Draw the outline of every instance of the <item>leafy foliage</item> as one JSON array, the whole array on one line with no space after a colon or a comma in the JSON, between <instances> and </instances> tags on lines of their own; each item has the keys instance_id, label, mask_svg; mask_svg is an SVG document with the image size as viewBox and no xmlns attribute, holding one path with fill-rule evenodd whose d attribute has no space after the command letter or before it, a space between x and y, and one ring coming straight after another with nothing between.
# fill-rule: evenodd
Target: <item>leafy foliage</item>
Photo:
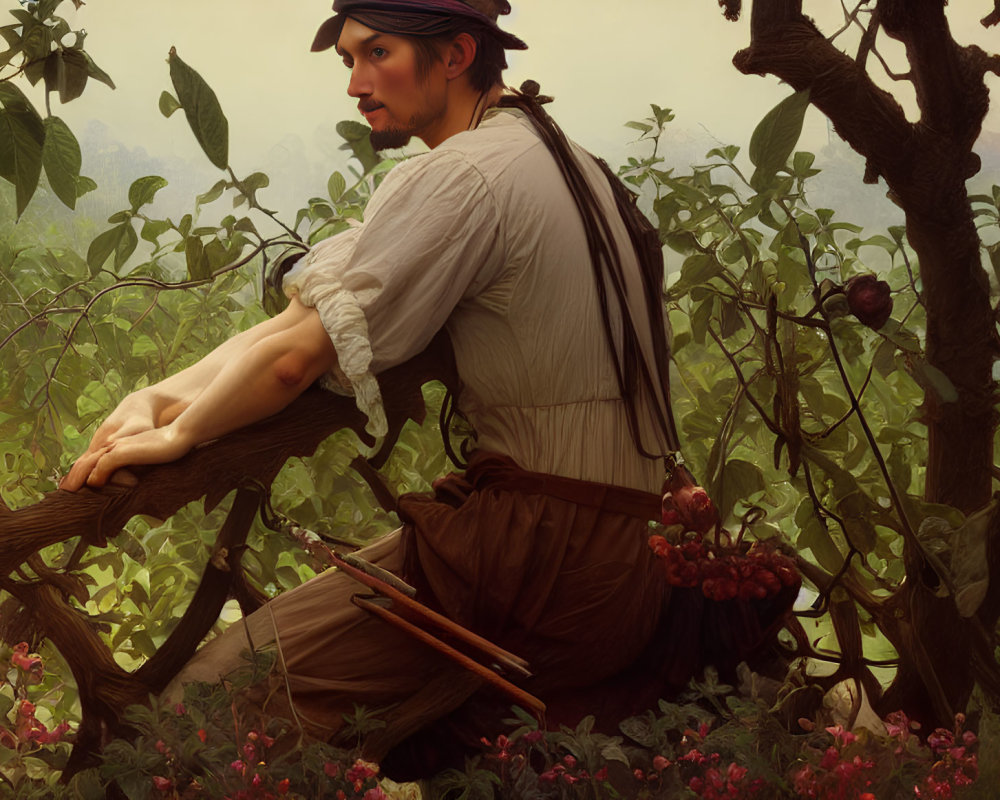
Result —
<instances>
[{"instance_id":1,"label":"leafy foliage","mask_svg":"<svg viewBox=\"0 0 1000 800\"><path fill-rule=\"evenodd\" d=\"M750 142L754 174L747 180L737 146L715 148L687 174L665 169L657 148L673 113L654 105L650 119L628 123L650 153L630 160L621 176L641 191L678 268L667 287L676 369L673 405L685 439L685 458L709 489L725 518L756 539L784 539L832 578L852 577L850 603L866 636L863 656L883 661L895 655L862 601L892 593L905 578L899 556L903 541L915 541L964 593L961 608L974 612L978 573L969 567L983 535L977 522L945 507L929 507L917 498L926 443L919 407L927 390L947 402L956 395L946 376L927 364L921 343L927 321L905 234L899 228L864 238L863 228L809 203L808 180L817 173L812 153L793 152L807 98L795 94L766 117ZM311 198L288 225L262 204L271 178L258 171L240 179L228 165L228 125L217 98L198 73L172 52L169 70L176 97L164 91L159 107L167 117L181 107L208 159L225 174L179 219L157 217L149 208L167 180L157 174L139 178L129 189L127 202L92 239L85 255L8 230L0 238L3 316L0 338L0 433L3 500L14 506L29 504L47 491L121 396L188 366L229 335L259 322L283 303L266 274L283 258L362 219L366 201L393 161L380 160L359 123L342 123L337 129L361 167L330 176L327 197ZM612 772L624 770L624 784L647 793L693 789L690 772L667 772L688 746L699 752L683 769L701 768L704 787L714 752L736 766L729 776L750 792L754 779L787 781L793 757L778 747L746 761L750 735L771 734L774 722L758 705L736 708L727 701L715 709L728 719L710 743L703 706L662 704L658 713L623 723L624 738L581 727L545 735L529 730L491 743L501 768L443 777L468 798L511 785L519 798L621 792ZM74 541L48 549L45 562L72 572L84 592L79 605L100 625L119 662L133 669L154 653L183 609L224 509L205 514L191 506L162 524L136 519L110 548L85 552ZM266 725L237 727L235 740L214 745L224 723L202 710L166 723L159 709L132 715L143 736L134 744L117 746L101 780L114 778L144 797L162 790L151 775L196 792L203 773L220 776L219 791L281 791L282 772L261 774L237 753L250 729L263 736ZM291 463L275 485L274 504L290 520L331 539L358 545L397 524L347 468L358 449L348 433L328 440L311 460ZM75 138L57 118L42 119L10 81L1 83L0 175L16 184L18 214L24 211L42 169L62 202L83 186ZM312 577L318 566L261 526L250 537L247 561L254 582L270 595ZM396 492L420 489L446 468L434 424L406 429L384 476ZM896 314L876 330L864 325L844 286L875 270L890 288ZM9 44L27 53L29 33L59 5L42 0L2 31ZM7 637L35 641L30 619L10 600L2 611ZM502 753L523 741L548 768L515 774ZM839 646L826 619L812 631L818 655L837 659ZM1000 188L974 199L983 225L1000 219ZM78 69L73 79L51 79L66 101L81 89ZM72 692L59 685L56 707L73 720ZM188 708L223 709L221 699L191 697ZM233 754L247 769L217 767ZM26 76L47 74L32 61L22 68ZM441 403L441 389L426 389L431 406ZM833 593L825 589L816 604L825 609ZM1000 275L995 244L986 251ZM87 56L87 76L102 76ZM232 214L215 204L231 199Z\"/></svg>"},{"instance_id":2,"label":"leafy foliage","mask_svg":"<svg viewBox=\"0 0 1000 800\"><path fill-rule=\"evenodd\" d=\"M17 22L0 27L0 33L8 47L0 56L0 176L16 187L17 216L21 216L35 192L43 169L56 196L69 208L74 208L78 197L95 187L93 182L80 175L81 159L80 147L73 133L61 119L50 114L50 95L55 92L64 105L80 96L91 78L115 88L112 79L99 68L83 47L85 31L72 31L66 20L54 14L64 0L40 0L10 11ZM33 85L44 80L46 112L44 120L24 93L11 80L21 74ZM11 68L15 70L4 75L3 70Z\"/></svg>"}]
</instances>

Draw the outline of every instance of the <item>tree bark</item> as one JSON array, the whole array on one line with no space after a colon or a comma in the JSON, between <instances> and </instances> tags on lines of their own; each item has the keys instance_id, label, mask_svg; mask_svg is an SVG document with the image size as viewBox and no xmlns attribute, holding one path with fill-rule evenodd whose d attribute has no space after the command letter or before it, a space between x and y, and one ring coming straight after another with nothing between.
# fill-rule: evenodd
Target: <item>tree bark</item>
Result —
<instances>
[{"instance_id":1,"label":"tree bark","mask_svg":"<svg viewBox=\"0 0 1000 800\"><path fill-rule=\"evenodd\" d=\"M979 169L980 160L972 151L989 105L985 73L998 70L998 59L973 46L961 48L952 37L944 10L945 0L879 0L871 22L904 45L920 112L919 122L909 123L901 106L866 74L864 51L856 61L838 50L802 12L801 0L756 0L751 9L751 45L733 58L742 73L776 75L797 90L810 89L811 102L827 116L840 136L867 160L866 181L884 177L892 199L904 209L908 240L918 257L927 317L926 356L929 363L945 374L957 391L958 401L946 402L928 390L922 414L929 432L924 494L928 501L949 504L969 513L988 504L992 488L993 442L998 420L992 368L1000 349L966 183ZM896 680L886 695L885 713L900 707L927 722L951 726L950 713L965 706L974 682L970 622L959 619L953 599L934 597L936 577L910 542L904 548L908 579L892 600L901 619L892 633L914 645L903 652ZM947 649L932 645L943 630L954 633Z\"/></svg>"},{"instance_id":2,"label":"tree bark","mask_svg":"<svg viewBox=\"0 0 1000 800\"><path fill-rule=\"evenodd\" d=\"M921 113L920 122L910 123L893 96L876 86L862 66L828 42L793 0L758 0L753 4L750 47L735 55L734 63L743 73L774 74L798 90L810 89L812 103L829 117L838 133L868 162L868 174L885 178L892 196L905 210L909 242L918 255L928 321L927 360L947 376L958 392L958 402L944 403L929 393L926 403L929 449L924 497L971 512L990 501L992 482L995 383L991 367L998 354L994 320L965 181L978 171L979 159L972 151L989 104L984 74L994 67L991 58L976 47L962 48L953 41L941 0L883 0L876 9L884 30L905 45Z\"/></svg>"}]
</instances>

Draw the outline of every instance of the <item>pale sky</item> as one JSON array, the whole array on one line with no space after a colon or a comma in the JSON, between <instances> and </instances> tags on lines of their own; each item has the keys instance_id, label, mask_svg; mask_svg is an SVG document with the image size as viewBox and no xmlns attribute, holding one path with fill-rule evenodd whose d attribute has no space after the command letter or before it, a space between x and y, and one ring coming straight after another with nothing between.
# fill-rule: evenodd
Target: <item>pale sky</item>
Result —
<instances>
[{"instance_id":1,"label":"pale sky","mask_svg":"<svg viewBox=\"0 0 1000 800\"><path fill-rule=\"evenodd\" d=\"M203 160L181 114L165 120L156 109L161 90L171 88L165 59L171 46L215 88L230 122L232 163L239 174L265 167L261 156L291 131L309 141L316 127L358 117L355 102L345 96L347 72L333 51L314 55L308 49L317 26L331 13L328 0L90 0L78 13L68 1L59 8L74 26L88 30L87 50L118 84L116 92L94 82L78 101L52 109L78 131L93 117L109 125L113 136L131 147L143 145L150 154ZM529 43L529 51L512 54L508 82L515 86L528 77L539 81L545 93L557 96L551 112L571 136L599 154L622 146L631 136L622 123L647 115L649 102L674 109L680 129L706 130L723 142L746 146L754 124L790 90L771 77L742 76L731 64L732 55L749 41L748 21L726 22L715 0L618 0L609 4L578 0L513 0L514 12L501 23ZM983 29L977 22L993 6L991 0L965 0L948 8L957 39L963 43L975 41L988 50L1000 51L1000 33ZM806 11L816 16L824 30L833 30L843 13L837 0L806 0ZM801 146L819 148L827 141L826 119L812 111ZM1000 130L1000 119L995 112L986 123L988 129ZM1000 81L990 78L991 89L1000 90ZM883 40L891 55L894 43Z\"/></svg>"}]
</instances>

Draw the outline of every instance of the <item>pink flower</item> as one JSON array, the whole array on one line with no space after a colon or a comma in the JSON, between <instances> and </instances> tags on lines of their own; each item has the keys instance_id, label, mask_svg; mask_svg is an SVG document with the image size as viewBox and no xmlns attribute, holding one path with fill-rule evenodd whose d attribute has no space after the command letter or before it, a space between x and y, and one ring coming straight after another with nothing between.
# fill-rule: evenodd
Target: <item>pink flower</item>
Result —
<instances>
[{"instance_id":1,"label":"pink flower","mask_svg":"<svg viewBox=\"0 0 1000 800\"><path fill-rule=\"evenodd\" d=\"M827 770L832 770L839 762L840 754L836 747L830 746L825 752L820 764L821 768Z\"/></svg>"},{"instance_id":2,"label":"pink flower","mask_svg":"<svg viewBox=\"0 0 1000 800\"><path fill-rule=\"evenodd\" d=\"M197 733L198 737L202 743L205 743L207 739L207 732L203 729L199 729Z\"/></svg>"},{"instance_id":3,"label":"pink flower","mask_svg":"<svg viewBox=\"0 0 1000 800\"><path fill-rule=\"evenodd\" d=\"M0 747L11 750L15 750L18 746L18 742L13 733L8 729L0 725Z\"/></svg>"},{"instance_id":4,"label":"pink flower","mask_svg":"<svg viewBox=\"0 0 1000 800\"><path fill-rule=\"evenodd\" d=\"M167 777L155 776L151 778L153 784L156 789L162 792L170 791L173 787L173 781Z\"/></svg>"},{"instance_id":5,"label":"pink flower","mask_svg":"<svg viewBox=\"0 0 1000 800\"><path fill-rule=\"evenodd\" d=\"M277 791L279 795L284 795L288 793L290 786L290 780L286 778L280 781L277 786Z\"/></svg>"},{"instance_id":6,"label":"pink flower","mask_svg":"<svg viewBox=\"0 0 1000 800\"><path fill-rule=\"evenodd\" d=\"M377 786L368 790L363 797L363 800L387 800L387 797L380 787Z\"/></svg>"},{"instance_id":7,"label":"pink flower","mask_svg":"<svg viewBox=\"0 0 1000 800\"><path fill-rule=\"evenodd\" d=\"M378 766L372 763L366 762L361 759L357 759L352 767L347 771L346 777L349 782L356 783L374 777L378 774Z\"/></svg>"},{"instance_id":8,"label":"pink flower","mask_svg":"<svg viewBox=\"0 0 1000 800\"><path fill-rule=\"evenodd\" d=\"M28 650L28 645L25 641L14 646L14 650L10 661L11 665L16 667L26 674L25 682L29 684L36 684L41 682L44 677L44 667L42 659L36 655L29 655Z\"/></svg>"},{"instance_id":9,"label":"pink flower","mask_svg":"<svg viewBox=\"0 0 1000 800\"><path fill-rule=\"evenodd\" d=\"M69 723L63 721L50 731L45 728L41 723L37 723L38 727L31 731L28 735L28 739L39 744L52 744L60 741L70 728Z\"/></svg>"},{"instance_id":10,"label":"pink flower","mask_svg":"<svg viewBox=\"0 0 1000 800\"><path fill-rule=\"evenodd\" d=\"M339 775L340 771L340 765L336 763L326 762L323 767L324 772L327 776L331 778L335 778Z\"/></svg>"},{"instance_id":11,"label":"pink flower","mask_svg":"<svg viewBox=\"0 0 1000 800\"><path fill-rule=\"evenodd\" d=\"M594 775L594 779L599 782L607 781L608 777L608 769L607 765L603 765Z\"/></svg>"},{"instance_id":12,"label":"pink flower","mask_svg":"<svg viewBox=\"0 0 1000 800\"><path fill-rule=\"evenodd\" d=\"M716 527L719 521L719 515L705 489L695 484L693 476L683 465L677 465L664 485L664 492L662 500L662 520L665 525L682 524L685 530L701 533L706 533Z\"/></svg>"},{"instance_id":13,"label":"pink flower","mask_svg":"<svg viewBox=\"0 0 1000 800\"><path fill-rule=\"evenodd\" d=\"M667 758L662 755L656 755L653 760L653 766L656 771L660 772L669 767L671 763Z\"/></svg>"}]
</instances>

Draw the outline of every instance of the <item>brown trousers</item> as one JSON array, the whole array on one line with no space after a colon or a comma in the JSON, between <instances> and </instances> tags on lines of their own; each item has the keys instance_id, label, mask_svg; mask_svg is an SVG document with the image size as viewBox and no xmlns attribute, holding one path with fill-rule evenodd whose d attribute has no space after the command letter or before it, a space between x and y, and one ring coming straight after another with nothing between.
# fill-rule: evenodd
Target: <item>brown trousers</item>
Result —
<instances>
[{"instance_id":1,"label":"brown trousers","mask_svg":"<svg viewBox=\"0 0 1000 800\"><path fill-rule=\"evenodd\" d=\"M658 622L666 587L648 544L648 520L658 513L659 497L642 492L525 472L504 456L476 453L466 473L438 480L433 496L407 495L399 501L404 527L361 551L358 555L398 574L417 587L420 600L529 661L534 676L524 687L545 700L547 693L591 685L622 670L644 650ZM239 665L248 629L254 646L276 644L279 658L262 703L267 712L299 720L312 735L336 741L343 732L343 715L361 704L387 723L364 739L365 755L378 759L404 738L461 706L481 685L477 678L421 643L352 605L349 598L364 588L342 573L331 570L276 599L202 648L177 680L214 680Z\"/></svg>"}]
</instances>

